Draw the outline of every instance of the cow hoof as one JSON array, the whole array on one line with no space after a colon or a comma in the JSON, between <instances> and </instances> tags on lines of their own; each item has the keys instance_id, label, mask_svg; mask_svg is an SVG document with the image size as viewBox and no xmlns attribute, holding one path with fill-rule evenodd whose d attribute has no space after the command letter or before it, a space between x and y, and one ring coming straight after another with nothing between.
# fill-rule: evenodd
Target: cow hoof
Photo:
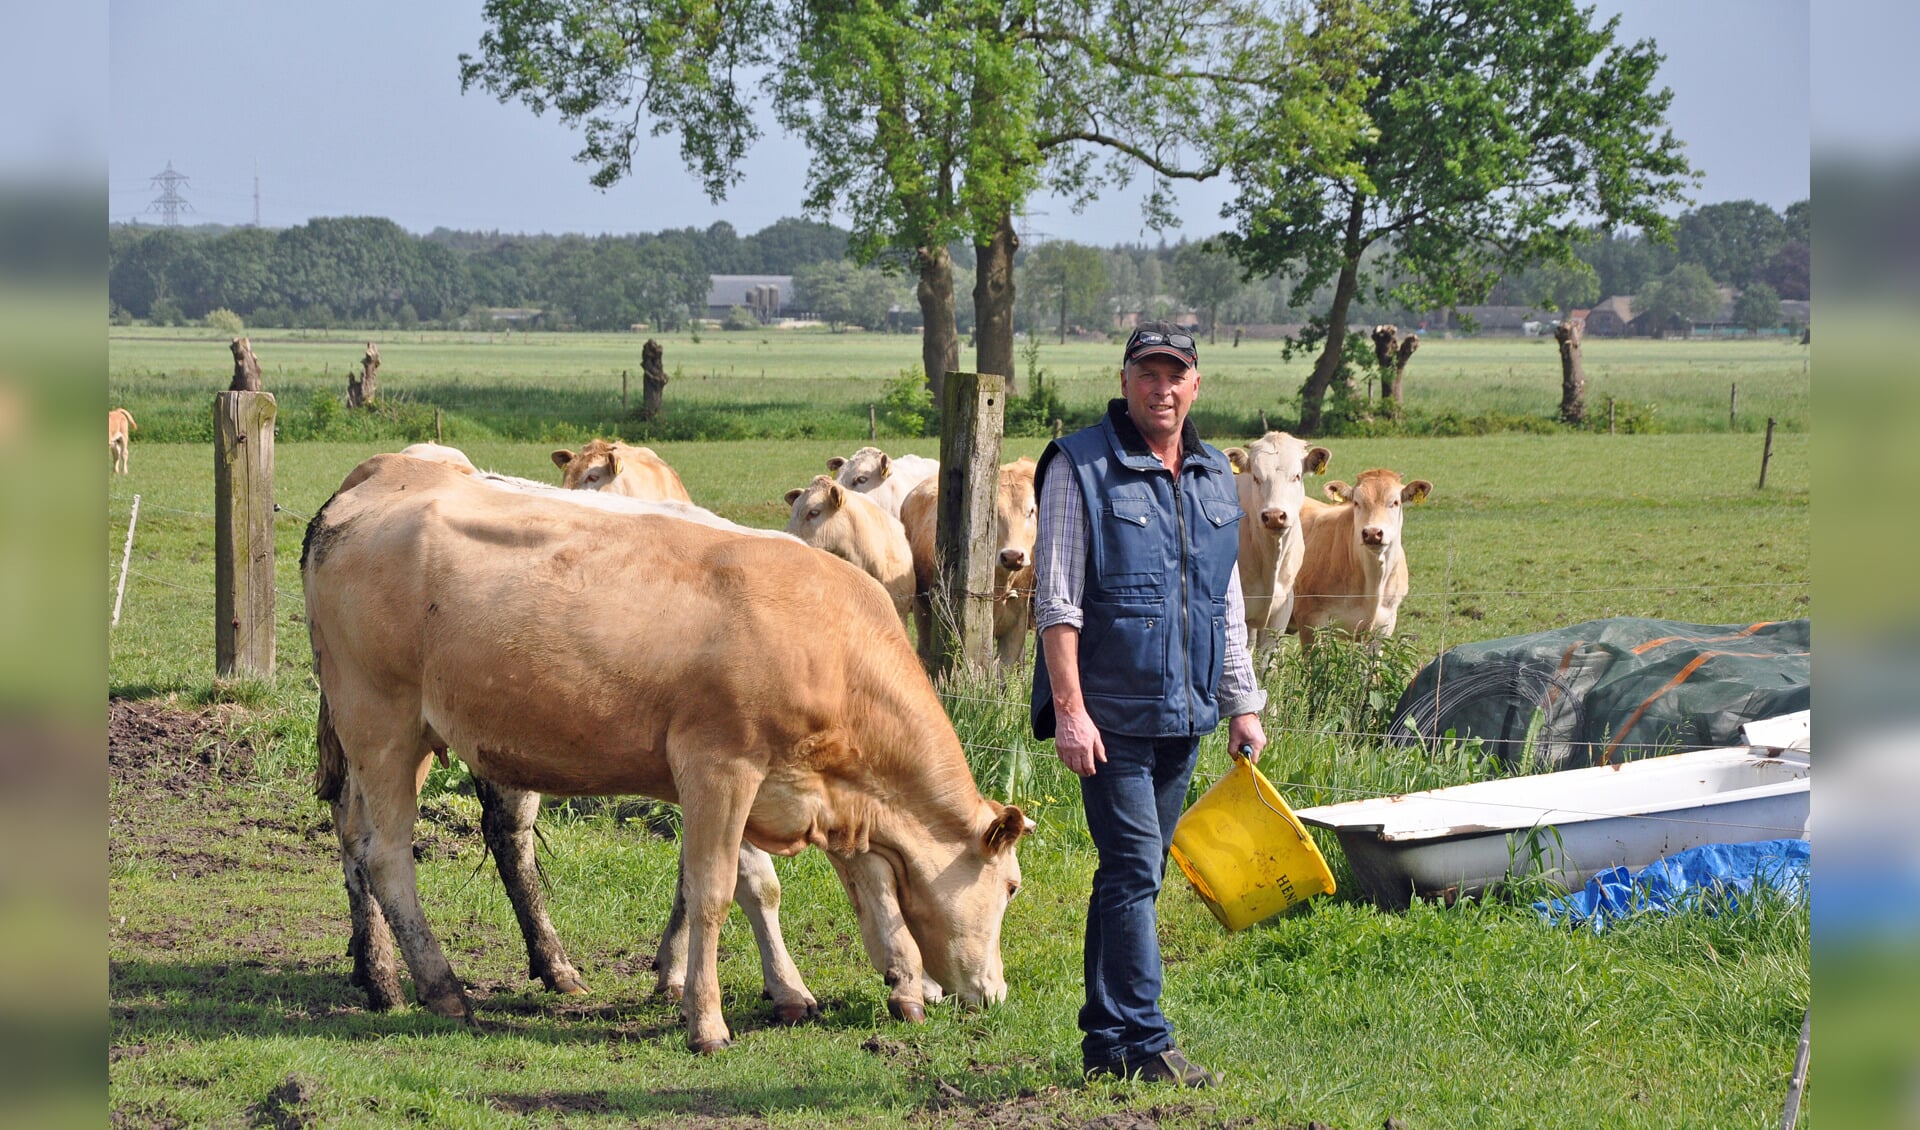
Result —
<instances>
[{"instance_id":1,"label":"cow hoof","mask_svg":"<svg viewBox=\"0 0 1920 1130\"><path fill-rule=\"evenodd\" d=\"M820 1014L819 1006L813 1002L793 1002L785 1004L776 1005L775 1016L778 1022L784 1025L793 1025L817 1018Z\"/></svg>"},{"instance_id":2,"label":"cow hoof","mask_svg":"<svg viewBox=\"0 0 1920 1130\"><path fill-rule=\"evenodd\" d=\"M670 1000L678 1002L684 999L684 985L658 985L655 992L666 995Z\"/></svg>"},{"instance_id":3,"label":"cow hoof","mask_svg":"<svg viewBox=\"0 0 1920 1130\"><path fill-rule=\"evenodd\" d=\"M433 993L423 998L421 1003L432 1013L442 1017L461 1020L472 1023L474 1019L470 1004L465 995L460 989L454 988Z\"/></svg>"},{"instance_id":4,"label":"cow hoof","mask_svg":"<svg viewBox=\"0 0 1920 1130\"><path fill-rule=\"evenodd\" d=\"M591 991L576 977L557 978L548 985L550 990L560 994L573 996L588 995Z\"/></svg>"},{"instance_id":5,"label":"cow hoof","mask_svg":"<svg viewBox=\"0 0 1920 1130\"><path fill-rule=\"evenodd\" d=\"M694 1054L704 1056L716 1054L729 1048L734 1044L730 1038L720 1038L714 1040L695 1042L690 1042L690 1047Z\"/></svg>"},{"instance_id":6,"label":"cow hoof","mask_svg":"<svg viewBox=\"0 0 1920 1130\"><path fill-rule=\"evenodd\" d=\"M926 1011L922 1002L889 998L888 1005L889 1013L897 1020L913 1024L923 1024L926 1020Z\"/></svg>"}]
</instances>

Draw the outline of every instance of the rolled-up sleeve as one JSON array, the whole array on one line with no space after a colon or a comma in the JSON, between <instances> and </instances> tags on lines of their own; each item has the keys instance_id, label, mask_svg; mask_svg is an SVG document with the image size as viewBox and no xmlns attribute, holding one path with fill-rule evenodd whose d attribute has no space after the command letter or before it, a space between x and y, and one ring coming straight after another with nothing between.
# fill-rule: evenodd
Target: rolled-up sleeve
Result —
<instances>
[{"instance_id":1,"label":"rolled-up sleeve","mask_svg":"<svg viewBox=\"0 0 1920 1130\"><path fill-rule=\"evenodd\" d=\"M1085 623L1082 608L1090 526L1079 485L1071 469L1061 465L1043 479L1038 509L1035 554L1036 585L1034 611L1036 630L1041 632L1060 623L1079 628Z\"/></svg>"},{"instance_id":2,"label":"rolled-up sleeve","mask_svg":"<svg viewBox=\"0 0 1920 1130\"><path fill-rule=\"evenodd\" d=\"M1243 593L1237 564L1230 578L1227 595L1226 651L1221 678L1216 693L1216 699L1221 717L1260 712L1267 703L1267 692L1258 685L1249 651Z\"/></svg>"}]
</instances>

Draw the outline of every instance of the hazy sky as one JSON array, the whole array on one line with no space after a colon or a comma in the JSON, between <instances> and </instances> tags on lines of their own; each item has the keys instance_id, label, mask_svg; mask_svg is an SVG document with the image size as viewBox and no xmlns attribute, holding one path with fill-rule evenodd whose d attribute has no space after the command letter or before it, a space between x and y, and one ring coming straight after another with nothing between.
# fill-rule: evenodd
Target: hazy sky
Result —
<instances>
[{"instance_id":1,"label":"hazy sky","mask_svg":"<svg viewBox=\"0 0 1920 1130\"><path fill-rule=\"evenodd\" d=\"M588 168L571 160L581 140L555 118L458 90L457 56L475 50L483 27L480 3L392 3L351 0L301 5L220 0L109 0L109 218L159 220L146 210L156 194L150 178L169 164L191 179L181 193L193 206L187 221L242 223L253 219L256 174L262 224L282 227L319 215L380 215L420 233L437 226L534 232L631 232L730 221L744 235L799 211L807 152L771 125L748 158L744 180L717 206L681 168L676 138L647 141L628 180L605 193L587 185ZM1597 0L1600 13L1620 12L1623 38L1653 37L1666 57L1660 80L1675 91L1669 121L1694 164L1707 172L1697 202L1755 198L1780 209L1809 193L1809 0ZM1120 192L1075 215L1064 202L1036 197L1028 224L1032 233L1102 244L1146 239L1136 194ZM1199 237L1222 229L1218 214L1231 186L1208 184L1181 187L1182 233Z\"/></svg>"}]
</instances>

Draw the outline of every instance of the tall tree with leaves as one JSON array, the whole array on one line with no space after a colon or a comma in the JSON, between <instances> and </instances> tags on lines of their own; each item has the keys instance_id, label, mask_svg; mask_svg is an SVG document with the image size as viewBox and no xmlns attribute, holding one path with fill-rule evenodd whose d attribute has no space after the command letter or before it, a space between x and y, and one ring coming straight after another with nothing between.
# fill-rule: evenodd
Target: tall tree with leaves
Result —
<instances>
[{"instance_id":1,"label":"tall tree with leaves","mask_svg":"<svg viewBox=\"0 0 1920 1130\"><path fill-rule=\"evenodd\" d=\"M1349 147L1275 157L1254 129L1229 138L1225 158L1242 190L1229 209L1237 224L1227 243L1250 272L1295 274L1306 292L1334 282L1315 366L1301 389L1301 430L1320 429L1325 394L1343 368L1349 308L1362 289L1421 310L1478 301L1504 269L1570 258L1584 219L1638 226L1660 239L1670 235L1671 221L1659 208L1682 198L1691 170L1663 119L1672 93L1653 84L1661 58L1651 41L1617 43L1617 18L1597 26L1575 0L1412 0L1389 18L1380 49L1336 52L1356 64L1347 81L1363 90L1369 129ZM1362 262L1378 244L1386 252Z\"/></svg>"},{"instance_id":2,"label":"tall tree with leaves","mask_svg":"<svg viewBox=\"0 0 1920 1130\"><path fill-rule=\"evenodd\" d=\"M1186 302L1207 313L1207 329L1211 344L1217 343L1219 312L1222 305L1232 300L1242 288L1241 271L1236 261L1211 243L1187 243L1176 249L1172 261L1173 275L1181 297Z\"/></svg>"},{"instance_id":3,"label":"tall tree with leaves","mask_svg":"<svg viewBox=\"0 0 1920 1130\"><path fill-rule=\"evenodd\" d=\"M1031 323L1037 327L1049 320L1047 314L1057 314L1059 340L1064 343L1070 322L1105 322L1103 303L1108 286L1106 261L1098 248L1070 241L1054 241L1042 245L1027 260L1025 275L1028 285L1037 291L1026 309L1042 313Z\"/></svg>"}]
</instances>

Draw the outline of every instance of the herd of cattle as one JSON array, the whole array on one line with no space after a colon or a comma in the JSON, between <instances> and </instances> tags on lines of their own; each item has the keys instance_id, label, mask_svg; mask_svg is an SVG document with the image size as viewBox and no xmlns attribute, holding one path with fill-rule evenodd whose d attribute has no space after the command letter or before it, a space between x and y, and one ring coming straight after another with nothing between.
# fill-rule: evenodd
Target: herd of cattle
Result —
<instances>
[{"instance_id":1,"label":"herd of cattle","mask_svg":"<svg viewBox=\"0 0 1920 1130\"><path fill-rule=\"evenodd\" d=\"M682 856L675 904L656 967L660 989L680 996L691 1047L706 1053L730 1044L715 967L719 926L733 900L749 913L776 1016L790 1022L818 1012L779 935L779 886L769 856L822 847L843 882L896 1017L924 1019L926 1003L950 994L976 1005L1005 998L999 930L1021 877L1014 845L1033 825L1018 808L980 794L952 725L909 640L909 622L925 637L932 613L938 464L865 447L786 495L792 513L785 533L738 526L694 505L677 473L650 449L597 440L553 455L563 486L481 472L459 450L426 443L358 465L309 524L301 562L320 700L318 793L333 806L352 918L353 979L377 1009L401 1003L395 940L423 1004L439 1014L472 1019L471 1005L420 909L411 845L419 790L431 759L457 749L479 784L484 832L527 942L531 975L556 992L586 991L551 927L536 878L533 824L540 795L649 795L683 806ZM1305 498L1304 476L1325 471L1329 453L1281 432L1229 451L1243 508L1240 560L1250 626L1268 640L1291 627L1307 642L1325 626L1390 634L1408 580L1401 544L1402 503L1426 497L1431 484L1379 469L1324 486L1332 504ZM1036 464L1024 458L1002 466L996 519L995 624L1000 662L1018 663L1031 630Z\"/></svg>"}]
</instances>

